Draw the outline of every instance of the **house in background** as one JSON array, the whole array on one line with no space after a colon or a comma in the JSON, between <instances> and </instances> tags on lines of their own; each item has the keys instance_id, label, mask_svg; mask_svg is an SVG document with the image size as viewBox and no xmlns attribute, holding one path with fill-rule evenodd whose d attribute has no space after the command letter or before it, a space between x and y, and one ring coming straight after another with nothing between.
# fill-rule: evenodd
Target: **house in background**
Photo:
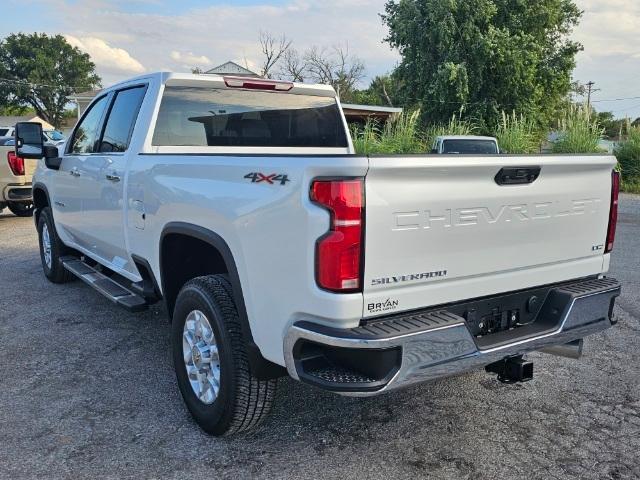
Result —
<instances>
[{"instance_id":1,"label":"house in background","mask_svg":"<svg viewBox=\"0 0 640 480\"><path fill-rule=\"evenodd\" d=\"M346 119L349 124L355 124L362 125L366 124L368 120L377 121L380 123L385 123L401 114L403 110L402 108L378 106L365 105L341 103L342 108Z\"/></svg>"},{"instance_id":2,"label":"house in background","mask_svg":"<svg viewBox=\"0 0 640 480\"><path fill-rule=\"evenodd\" d=\"M232 61L229 61L225 63L206 71L202 74L228 75L245 77L249 77L260 78L260 75L248 69L243 67Z\"/></svg>"},{"instance_id":3,"label":"house in background","mask_svg":"<svg viewBox=\"0 0 640 480\"><path fill-rule=\"evenodd\" d=\"M53 130L54 126L42 119L36 115L27 115L23 116L0 116L0 126L10 127L14 127L16 123L21 122L32 122L41 123L43 130Z\"/></svg>"},{"instance_id":4,"label":"house in background","mask_svg":"<svg viewBox=\"0 0 640 480\"><path fill-rule=\"evenodd\" d=\"M71 95L67 97L68 100L76 105L78 121L81 116L94 98L99 94L101 90L91 90Z\"/></svg>"}]
</instances>

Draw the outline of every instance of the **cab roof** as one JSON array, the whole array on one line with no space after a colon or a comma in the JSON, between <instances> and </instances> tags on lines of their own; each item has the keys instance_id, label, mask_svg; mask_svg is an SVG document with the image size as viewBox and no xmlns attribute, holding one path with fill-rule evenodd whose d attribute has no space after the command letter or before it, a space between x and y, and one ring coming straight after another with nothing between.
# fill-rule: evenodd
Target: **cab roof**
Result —
<instances>
[{"instance_id":1,"label":"cab roof","mask_svg":"<svg viewBox=\"0 0 640 480\"><path fill-rule=\"evenodd\" d=\"M133 83L154 80L162 84L170 86L194 86L228 89L244 88L241 83L249 85L248 89L256 89L266 91L277 91L281 93L336 97L336 93L332 86L321 84L310 84L249 77L242 77L229 75L207 74L178 73L172 72L155 72L131 78L108 87L105 91L123 87ZM278 85L275 89L264 88L270 85Z\"/></svg>"}]
</instances>

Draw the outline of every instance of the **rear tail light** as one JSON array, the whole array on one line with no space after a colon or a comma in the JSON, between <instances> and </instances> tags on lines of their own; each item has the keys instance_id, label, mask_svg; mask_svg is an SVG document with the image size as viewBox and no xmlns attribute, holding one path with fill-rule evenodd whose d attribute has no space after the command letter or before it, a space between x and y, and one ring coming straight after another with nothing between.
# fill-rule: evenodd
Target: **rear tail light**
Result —
<instances>
[{"instance_id":1,"label":"rear tail light","mask_svg":"<svg viewBox=\"0 0 640 480\"><path fill-rule=\"evenodd\" d=\"M611 202L610 207L609 221L607 233L605 253L608 253L612 251L615 239L618 210L618 201L620 185L620 173L613 170L612 175Z\"/></svg>"},{"instance_id":2,"label":"rear tail light","mask_svg":"<svg viewBox=\"0 0 640 480\"><path fill-rule=\"evenodd\" d=\"M362 252L364 225L364 181L361 177L356 179L317 180L312 183L311 190L311 200L330 211L331 216L330 231L318 240L316 247L316 281L321 288L332 291L344 293L362 291Z\"/></svg>"},{"instance_id":3,"label":"rear tail light","mask_svg":"<svg viewBox=\"0 0 640 480\"><path fill-rule=\"evenodd\" d=\"M25 175L25 170L24 159L16 155L13 151L9 151L7 154L8 163L10 168L14 175L19 176Z\"/></svg>"},{"instance_id":4,"label":"rear tail light","mask_svg":"<svg viewBox=\"0 0 640 480\"><path fill-rule=\"evenodd\" d=\"M239 88L263 90L288 91L292 89L294 85L290 82L266 80L254 78L248 78L227 76L223 78L226 86L232 88Z\"/></svg>"}]
</instances>

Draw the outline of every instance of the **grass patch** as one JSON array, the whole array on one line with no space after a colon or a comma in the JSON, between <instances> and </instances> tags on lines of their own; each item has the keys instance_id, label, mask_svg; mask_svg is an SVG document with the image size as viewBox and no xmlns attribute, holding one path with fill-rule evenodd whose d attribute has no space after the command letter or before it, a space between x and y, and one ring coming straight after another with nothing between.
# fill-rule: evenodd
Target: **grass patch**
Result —
<instances>
[{"instance_id":1,"label":"grass patch","mask_svg":"<svg viewBox=\"0 0 640 480\"><path fill-rule=\"evenodd\" d=\"M640 176L630 177L625 177L623 173L621 184L621 191L626 192L624 193L640 194Z\"/></svg>"}]
</instances>

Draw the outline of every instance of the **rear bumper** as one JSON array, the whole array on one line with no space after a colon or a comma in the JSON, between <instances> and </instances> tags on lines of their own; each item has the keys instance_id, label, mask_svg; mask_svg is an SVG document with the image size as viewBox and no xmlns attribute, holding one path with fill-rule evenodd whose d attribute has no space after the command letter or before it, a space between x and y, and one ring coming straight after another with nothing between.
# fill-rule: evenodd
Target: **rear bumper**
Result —
<instances>
[{"instance_id":1,"label":"rear bumper","mask_svg":"<svg viewBox=\"0 0 640 480\"><path fill-rule=\"evenodd\" d=\"M427 381L479 368L508 357L567 343L604 330L611 326L614 301L621 291L620 283L610 278L577 281L551 288L533 324L479 338L472 336L464 318L445 310L428 310L397 315L353 329L335 329L307 322L296 323L289 330L284 343L285 362L288 372L293 378L346 395L369 396Z\"/></svg>"},{"instance_id":2,"label":"rear bumper","mask_svg":"<svg viewBox=\"0 0 640 480\"><path fill-rule=\"evenodd\" d=\"M29 184L14 185L10 185L6 186L2 192L2 199L7 202L28 202L32 201L32 186L29 182Z\"/></svg>"}]
</instances>

